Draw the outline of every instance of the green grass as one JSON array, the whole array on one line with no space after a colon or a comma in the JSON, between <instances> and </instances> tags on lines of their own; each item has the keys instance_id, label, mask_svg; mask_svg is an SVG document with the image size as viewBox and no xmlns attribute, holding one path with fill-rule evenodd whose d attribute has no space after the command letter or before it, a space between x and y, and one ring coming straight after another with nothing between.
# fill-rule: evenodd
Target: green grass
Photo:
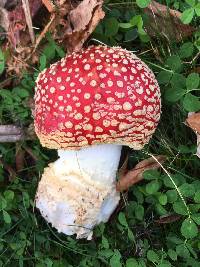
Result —
<instances>
[{"instance_id":1,"label":"green grass","mask_svg":"<svg viewBox=\"0 0 200 267\"><path fill-rule=\"evenodd\" d=\"M73 267L99 266L124 267L168 267L172 266L183 267L200 267L199 255L200 243L200 235L198 230L200 223L200 183L199 179L200 161L195 155L196 147L196 136L184 123L188 112L200 110L199 76L191 73L195 73L195 67L199 67L197 55L200 49L200 34L198 33L199 17L195 14L191 23L198 29L192 36L178 43L173 40L169 41L159 35L155 38L151 38L144 32L145 24L149 21L141 8L134 9L135 2L128 3L121 1L106 1L105 6L106 15L104 20L100 23L88 44L96 44L100 42L110 45L119 45L133 51L145 61L154 72L159 82L162 94L162 115L160 124L149 145L139 152L131 151L129 159L129 168L151 155L167 155L167 161L159 171L149 171L144 173L144 180L130 189L128 193L123 194L118 208L106 225L102 224L95 228L93 241L79 240L60 234L43 220L37 209L34 209L34 197L38 182L45 166L50 162L56 159L56 152L42 148L37 140L18 143L17 147L24 151L26 147L30 147L33 155L38 159L36 161L26 150L24 168L16 173L16 178L9 182L9 172L1 165L0 171L0 266ZM26 73L18 86L14 88L5 88L0 91L0 120L1 124L15 123L24 127L28 126L33 120L27 101L29 97L33 95L34 81L39 71L64 55L64 51L53 40L49 34L46 40L46 46L41 53L40 64L34 67L36 71L32 73ZM16 147L12 144L0 144L0 152L4 161L15 170L15 161ZM189 9L188 1L166 1L169 6L178 8L182 11ZM3 69L4 59L1 54L0 64Z\"/></svg>"}]
</instances>

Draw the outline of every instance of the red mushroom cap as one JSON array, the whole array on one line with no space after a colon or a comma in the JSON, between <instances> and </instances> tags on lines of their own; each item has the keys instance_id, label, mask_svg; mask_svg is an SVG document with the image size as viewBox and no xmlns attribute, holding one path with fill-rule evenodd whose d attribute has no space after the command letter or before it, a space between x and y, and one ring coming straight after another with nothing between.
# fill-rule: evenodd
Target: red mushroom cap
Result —
<instances>
[{"instance_id":1,"label":"red mushroom cap","mask_svg":"<svg viewBox=\"0 0 200 267\"><path fill-rule=\"evenodd\" d=\"M77 149L95 144L115 144L126 145L136 150L141 149L148 142L155 130L159 120L161 111L160 92L158 84L153 73L140 59L130 52L118 47L94 46L88 48L68 55L60 61L52 65L41 73L39 75L36 82L35 105L35 130L43 146L56 149Z\"/></svg>"}]
</instances>

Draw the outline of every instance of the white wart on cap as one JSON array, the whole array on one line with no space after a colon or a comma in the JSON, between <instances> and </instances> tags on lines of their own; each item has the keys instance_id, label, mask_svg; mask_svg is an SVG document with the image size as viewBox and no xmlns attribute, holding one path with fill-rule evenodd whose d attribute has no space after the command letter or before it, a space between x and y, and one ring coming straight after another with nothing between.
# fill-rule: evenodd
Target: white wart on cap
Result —
<instances>
[{"instance_id":1,"label":"white wart on cap","mask_svg":"<svg viewBox=\"0 0 200 267\"><path fill-rule=\"evenodd\" d=\"M56 149L78 149L96 144L117 144L126 145L134 149L141 149L148 142L156 128L160 117L160 111L161 107L159 86L151 70L138 58L130 52L118 47L112 48L104 46L91 47L67 56L44 71L39 75L36 83L35 104L35 130L43 146Z\"/></svg>"}]
</instances>

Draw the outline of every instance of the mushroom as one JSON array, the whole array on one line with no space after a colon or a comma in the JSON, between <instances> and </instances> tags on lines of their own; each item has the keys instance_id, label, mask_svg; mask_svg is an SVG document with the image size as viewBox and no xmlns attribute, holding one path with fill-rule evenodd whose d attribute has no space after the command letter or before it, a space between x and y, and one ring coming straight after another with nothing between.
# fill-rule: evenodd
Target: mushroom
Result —
<instances>
[{"instance_id":1,"label":"mushroom","mask_svg":"<svg viewBox=\"0 0 200 267\"><path fill-rule=\"evenodd\" d=\"M70 235L76 234L78 238L84 238L91 239L93 226L107 221L119 202L120 194L116 189L116 175L122 146L128 146L136 150L142 149L144 145L148 143L157 126L160 116L161 103L159 86L152 71L136 56L130 52L119 47L91 46L68 55L40 73L36 81L35 104L35 131L43 146L52 149L58 149L59 159L45 168L36 195L36 206L47 221L60 232Z\"/></svg>"}]
</instances>

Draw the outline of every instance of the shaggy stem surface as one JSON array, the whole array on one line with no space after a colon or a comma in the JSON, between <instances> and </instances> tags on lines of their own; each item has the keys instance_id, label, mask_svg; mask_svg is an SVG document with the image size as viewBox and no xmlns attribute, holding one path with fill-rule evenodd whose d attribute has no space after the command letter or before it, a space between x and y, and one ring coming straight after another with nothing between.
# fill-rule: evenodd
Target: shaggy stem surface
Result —
<instances>
[{"instance_id":1,"label":"shaggy stem surface","mask_svg":"<svg viewBox=\"0 0 200 267\"><path fill-rule=\"evenodd\" d=\"M76 151L62 150L58 151L59 158L56 162L52 163L45 169L38 187L36 199L36 205L43 216L49 222L60 232L70 235L76 234L78 238L86 238L90 239L92 236L92 231L93 227L101 222L105 222L107 221L119 202L120 196L116 189L116 174L120 158L121 150L121 145L98 145Z\"/></svg>"}]
</instances>

